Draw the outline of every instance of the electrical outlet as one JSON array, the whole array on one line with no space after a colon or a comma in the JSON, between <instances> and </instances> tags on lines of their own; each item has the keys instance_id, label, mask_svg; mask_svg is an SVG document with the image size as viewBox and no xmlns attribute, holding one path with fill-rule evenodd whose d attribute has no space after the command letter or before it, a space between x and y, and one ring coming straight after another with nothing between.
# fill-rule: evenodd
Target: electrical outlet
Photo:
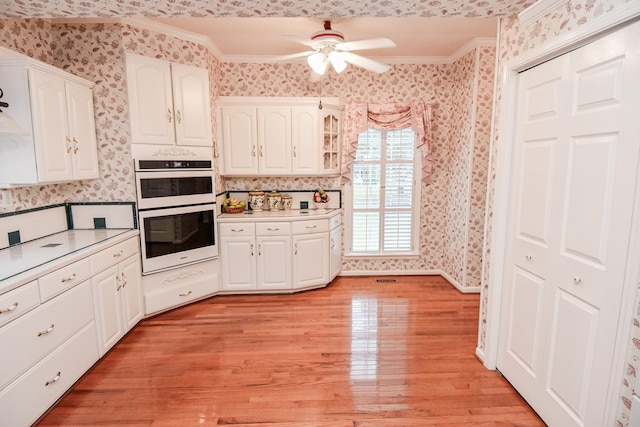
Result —
<instances>
[{"instance_id":1,"label":"electrical outlet","mask_svg":"<svg viewBox=\"0 0 640 427\"><path fill-rule=\"evenodd\" d=\"M11 191L7 190L2 190L4 191L0 191L0 207L7 207L12 205L12 195Z\"/></svg>"}]
</instances>

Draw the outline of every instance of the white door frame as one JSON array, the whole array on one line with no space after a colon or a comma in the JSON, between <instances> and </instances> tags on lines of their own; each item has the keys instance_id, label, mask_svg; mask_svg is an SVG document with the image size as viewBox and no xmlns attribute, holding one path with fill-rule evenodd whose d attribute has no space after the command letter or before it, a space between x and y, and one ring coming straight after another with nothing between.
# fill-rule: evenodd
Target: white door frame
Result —
<instances>
[{"instance_id":1,"label":"white door frame","mask_svg":"<svg viewBox=\"0 0 640 427\"><path fill-rule=\"evenodd\" d=\"M498 124L500 139L497 149L497 159L492 156L489 168L495 162L496 177L493 204L493 225L491 233L491 263L489 273L491 280L488 290L485 345L484 352L480 349L476 351L488 369L495 370L497 365L498 344L504 276L505 260L507 245L507 231L513 148L509 142L515 133L516 122L515 117L519 73L527 69L582 46L609 32L640 17L640 2L635 1L620 7L589 24L527 52L507 62L502 69L502 85L501 120ZM622 386L625 359L630 338L633 315L633 306L637 284L640 279L637 262L625 275L625 285L618 325L619 325L614 356L614 362L607 401L605 419L613 424L618 405L619 391ZM640 188L637 188L631 236L637 236L630 241L630 259L640 259ZM486 230L490 220L487 215ZM496 141L493 133L491 141Z\"/></svg>"}]
</instances>

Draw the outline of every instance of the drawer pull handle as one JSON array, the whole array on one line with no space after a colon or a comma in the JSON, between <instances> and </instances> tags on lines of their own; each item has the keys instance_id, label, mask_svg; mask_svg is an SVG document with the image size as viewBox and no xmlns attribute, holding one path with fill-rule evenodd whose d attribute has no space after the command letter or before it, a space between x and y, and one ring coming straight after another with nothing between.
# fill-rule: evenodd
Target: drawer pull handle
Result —
<instances>
[{"instance_id":1,"label":"drawer pull handle","mask_svg":"<svg viewBox=\"0 0 640 427\"><path fill-rule=\"evenodd\" d=\"M113 254L113 257L116 258L117 258L123 255L125 251L121 250L118 252Z\"/></svg>"},{"instance_id":2,"label":"drawer pull handle","mask_svg":"<svg viewBox=\"0 0 640 427\"><path fill-rule=\"evenodd\" d=\"M18 302L14 302L9 308L4 309L0 309L0 314L10 312L14 310L18 307L19 303Z\"/></svg>"},{"instance_id":3,"label":"drawer pull handle","mask_svg":"<svg viewBox=\"0 0 640 427\"><path fill-rule=\"evenodd\" d=\"M55 325L53 324L52 324L44 331L38 332L37 337L42 336L51 333L54 329Z\"/></svg>"},{"instance_id":4,"label":"drawer pull handle","mask_svg":"<svg viewBox=\"0 0 640 427\"><path fill-rule=\"evenodd\" d=\"M231 229L232 232L240 232L244 231L244 229Z\"/></svg>"},{"instance_id":5,"label":"drawer pull handle","mask_svg":"<svg viewBox=\"0 0 640 427\"><path fill-rule=\"evenodd\" d=\"M582 280L579 276L575 276L573 279L574 284L576 285L580 285L582 281Z\"/></svg>"},{"instance_id":6,"label":"drawer pull handle","mask_svg":"<svg viewBox=\"0 0 640 427\"><path fill-rule=\"evenodd\" d=\"M66 278L62 278L61 281L61 283L63 283L74 280L77 277L75 273L72 274L72 275Z\"/></svg>"},{"instance_id":7,"label":"drawer pull handle","mask_svg":"<svg viewBox=\"0 0 640 427\"><path fill-rule=\"evenodd\" d=\"M533 257L530 255L526 255L525 258L527 261L532 261Z\"/></svg>"},{"instance_id":8,"label":"drawer pull handle","mask_svg":"<svg viewBox=\"0 0 640 427\"><path fill-rule=\"evenodd\" d=\"M54 378L45 382L45 386L51 385L59 380L61 376L61 372L59 371Z\"/></svg>"},{"instance_id":9,"label":"drawer pull handle","mask_svg":"<svg viewBox=\"0 0 640 427\"><path fill-rule=\"evenodd\" d=\"M279 228L267 228L268 231L279 231Z\"/></svg>"},{"instance_id":10,"label":"drawer pull handle","mask_svg":"<svg viewBox=\"0 0 640 427\"><path fill-rule=\"evenodd\" d=\"M261 244L259 244L258 247L258 254L259 256L263 255L261 253Z\"/></svg>"},{"instance_id":11,"label":"drawer pull handle","mask_svg":"<svg viewBox=\"0 0 640 427\"><path fill-rule=\"evenodd\" d=\"M314 225L312 226L305 226L305 228L309 229L313 229L317 227L318 226Z\"/></svg>"},{"instance_id":12,"label":"drawer pull handle","mask_svg":"<svg viewBox=\"0 0 640 427\"><path fill-rule=\"evenodd\" d=\"M254 256L254 246L255 245L251 244L250 249L250 255L253 256Z\"/></svg>"},{"instance_id":13,"label":"drawer pull handle","mask_svg":"<svg viewBox=\"0 0 640 427\"><path fill-rule=\"evenodd\" d=\"M294 247L295 249L294 254L297 255L298 253L298 247L297 242Z\"/></svg>"},{"instance_id":14,"label":"drawer pull handle","mask_svg":"<svg viewBox=\"0 0 640 427\"><path fill-rule=\"evenodd\" d=\"M181 111L179 110L176 111L177 116L176 120L178 124L181 124L182 119L181 116Z\"/></svg>"},{"instance_id":15,"label":"drawer pull handle","mask_svg":"<svg viewBox=\"0 0 640 427\"><path fill-rule=\"evenodd\" d=\"M167 116L168 122L171 123L172 123L172 113L170 109L168 109Z\"/></svg>"},{"instance_id":16,"label":"drawer pull handle","mask_svg":"<svg viewBox=\"0 0 640 427\"><path fill-rule=\"evenodd\" d=\"M190 289L188 292L184 293L180 293L179 296L181 297L185 297L189 296L192 292Z\"/></svg>"}]
</instances>

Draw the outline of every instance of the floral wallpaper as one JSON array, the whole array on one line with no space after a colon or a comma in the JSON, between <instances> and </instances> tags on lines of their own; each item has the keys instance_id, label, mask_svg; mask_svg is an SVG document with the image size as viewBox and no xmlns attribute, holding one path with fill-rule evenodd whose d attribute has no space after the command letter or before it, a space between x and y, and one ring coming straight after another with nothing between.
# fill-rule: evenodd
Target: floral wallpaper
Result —
<instances>
[{"instance_id":1,"label":"floral wallpaper","mask_svg":"<svg viewBox=\"0 0 640 427\"><path fill-rule=\"evenodd\" d=\"M390 0L386 1L368 0L341 0L327 1L305 0L238 0L234 1L220 0L154 0L152 9L145 1L106 0L100 1L72 0L42 0L35 2L14 0L5 4L0 17L35 17L44 18L53 17L140 16L207 16L266 17L270 16L287 17L296 17L305 16L322 18L344 16L416 16L429 17L452 16L480 17L506 16L515 14L535 2L534 0L492 0L473 2L462 0L434 1L426 0Z\"/></svg>"},{"instance_id":2,"label":"floral wallpaper","mask_svg":"<svg viewBox=\"0 0 640 427\"><path fill-rule=\"evenodd\" d=\"M470 197L469 190L469 178L473 137L474 75L475 70L476 54L475 50L465 55L453 64L454 83L451 101L452 115L457 125L450 128L450 132L447 136L447 154L449 158L447 171L449 175L447 192L448 200L446 207L446 223L444 231L444 270L459 284L463 285L465 281L465 253L467 230L467 221Z\"/></svg>"},{"instance_id":3,"label":"floral wallpaper","mask_svg":"<svg viewBox=\"0 0 640 427\"><path fill-rule=\"evenodd\" d=\"M525 27L520 26L517 17L501 19L498 47L496 70L501 70L506 62L535 48L567 34L612 12L622 10L635 0L570 0ZM640 368L640 291L637 292L633 314L632 335L628 347L625 374L621 384L620 399L616 419L616 427L627 427L632 403L632 393ZM482 280L478 350L483 352L486 347L487 296L492 277L490 276L491 254L491 238L492 228L500 225L492 222L492 211L496 173L494 160L489 171L489 189L487 193L487 224L485 232L486 246L484 273ZM500 110L503 88L498 84L495 97L494 129L500 129L500 122L507 113ZM498 147L502 142L503 136L496 132L492 141L491 156L495 159L498 154ZM502 82L499 74L496 82Z\"/></svg>"},{"instance_id":4,"label":"floral wallpaper","mask_svg":"<svg viewBox=\"0 0 640 427\"><path fill-rule=\"evenodd\" d=\"M444 270L462 286L466 283L464 242L467 227L471 155L474 103L471 96L473 91L475 50L452 65L394 65L391 71L381 75L372 74L355 67L349 67L341 74L330 73L321 83L310 83L308 67L303 64L246 64L222 63L221 95L232 96L317 96L338 97L342 100L360 100L370 102L407 102L411 100L423 100L437 105L434 111L434 179L430 185L422 187L420 257L411 259L344 259L343 271L359 272L374 271L406 271L419 273L430 270ZM330 189L340 189L340 178L230 178L225 179L226 189L244 190L256 187L281 190L314 188L320 186ZM459 149L460 160L465 166L459 179L465 185L451 184L452 157L450 151ZM480 281L481 255L474 270L477 277L472 281L477 287ZM446 210L453 203L460 203L460 207L452 214ZM460 104L460 109L449 114L453 100ZM488 152L489 139L480 142L485 144L484 152ZM450 268L455 262L457 270L455 276ZM492 85L485 97L491 98ZM464 133L457 130L463 127L470 130ZM480 208L484 211L484 195ZM489 108L491 104L483 103L484 108ZM469 62L471 66L459 65ZM444 264L449 259L456 261ZM451 117L456 118L452 124Z\"/></svg>"}]
</instances>

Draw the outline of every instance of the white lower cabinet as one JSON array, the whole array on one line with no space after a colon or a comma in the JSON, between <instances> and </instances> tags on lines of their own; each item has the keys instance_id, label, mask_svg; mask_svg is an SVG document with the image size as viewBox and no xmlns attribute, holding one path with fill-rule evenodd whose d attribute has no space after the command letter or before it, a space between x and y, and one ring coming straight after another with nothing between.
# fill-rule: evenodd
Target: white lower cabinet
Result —
<instances>
[{"instance_id":1,"label":"white lower cabinet","mask_svg":"<svg viewBox=\"0 0 640 427\"><path fill-rule=\"evenodd\" d=\"M94 296L94 304L98 329L98 341L101 357L130 330L142 317L144 312L142 290L140 280L140 258L136 254L92 277L92 281Z\"/></svg>"},{"instance_id":2,"label":"white lower cabinet","mask_svg":"<svg viewBox=\"0 0 640 427\"><path fill-rule=\"evenodd\" d=\"M99 358L95 339L96 335L95 321L91 321L69 339L33 367L17 380L0 392L0 412L2 416L1 425L16 427L31 425L87 371Z\"/></svg>"},{"instance_id":3,"label":"white lower cabinet","mask_svg":"<svg viewBox=\"0 0 640 427\"><path fill-rule=\"evenodd\" d=\"M222 273L222 290L228 293L272 291L291 292L323 286L327 284L339 274L342 262L341 243L341 216L338 211L329 217L313 219L306 217L291 218L287 221L258 221L244 217L241 221L231 222L219 219L220 250L220 258Z\"/></svg>"},{"instance_id":4,"label":"white lower cabinet","mask_svg":"<svg viewBox=\"0 0 640 427\"><path fill-rule=\"evenodd\" d=\"M330 266L330 280L332 280L341 272L342 262L342 231L340 225L340 215L336 215L338 225L331 227L330 236L329 234L330 240L329 244L330 248L330 258L329 262ZM333 217L332 219L332 226L333 224Z\"/></svg>"},{"instance_id":5,"label":"white lower cabinet","mask_svg":"<svg viewBox=\"0 0 640 427\"><path fill-rule=\"evenodd\" d=\"M291 274L291 235L289 223L283 222L252 224L254 223L230 223L220 224L222 275L222 290L227 291L284 290L292 289Z\"/></svg>"},{"instance_id":6,"label":"white lower cabinet","mask_svg":"<svg viewBox=\"0 0 640 427\"><path fill-rule=\"evenodd\" d=\"M329 283L329 238L326 230L305 234L293 235L293 248L294 252L293 261L293 271L294 289L301 289L319 285L323 285Z\"/></svg>"},{"instance_id":7,"label":"white lower cabinet","mask_svg":"<svg viewBox=\"0 0 640 427\"><path fill-rule=\"evenodd\" d=\"M256 232L257 254L256 262L257 282L257 289L262 290L288 290L292 288L291 260L291 248L290 223L255 223Z\"/></svg>"},{"instance_id":8,"label":"white lower cabinet","mask_svg":"<svg viewBox=\"0 0 640 427\"><path fill-rule=\"evenodd\" d=\"M219 281L219 260L208 260L191 265L183 266L179 268L143 276L143 284L146 314L153 314L183 305L212 295L218 292L220 288Z\"/></svg>"},{"instance_id":9,"label":"white lower cabinet","mask_svg":"<svg viewBox=\"0 0 640 427\"><path fill-rule=\"evenodd\" d=\"M143 317L140 281L139 243L137 235L125 235L114 243L102 243L104 250L96 246L93 254L82 257L76 254L73 259L63 257L51 262L42 275L34 274L27 282L0 296L0 400L0 426L20 427L31 425L53 404L113 345Z\"/></svg>"}]
</instances>

